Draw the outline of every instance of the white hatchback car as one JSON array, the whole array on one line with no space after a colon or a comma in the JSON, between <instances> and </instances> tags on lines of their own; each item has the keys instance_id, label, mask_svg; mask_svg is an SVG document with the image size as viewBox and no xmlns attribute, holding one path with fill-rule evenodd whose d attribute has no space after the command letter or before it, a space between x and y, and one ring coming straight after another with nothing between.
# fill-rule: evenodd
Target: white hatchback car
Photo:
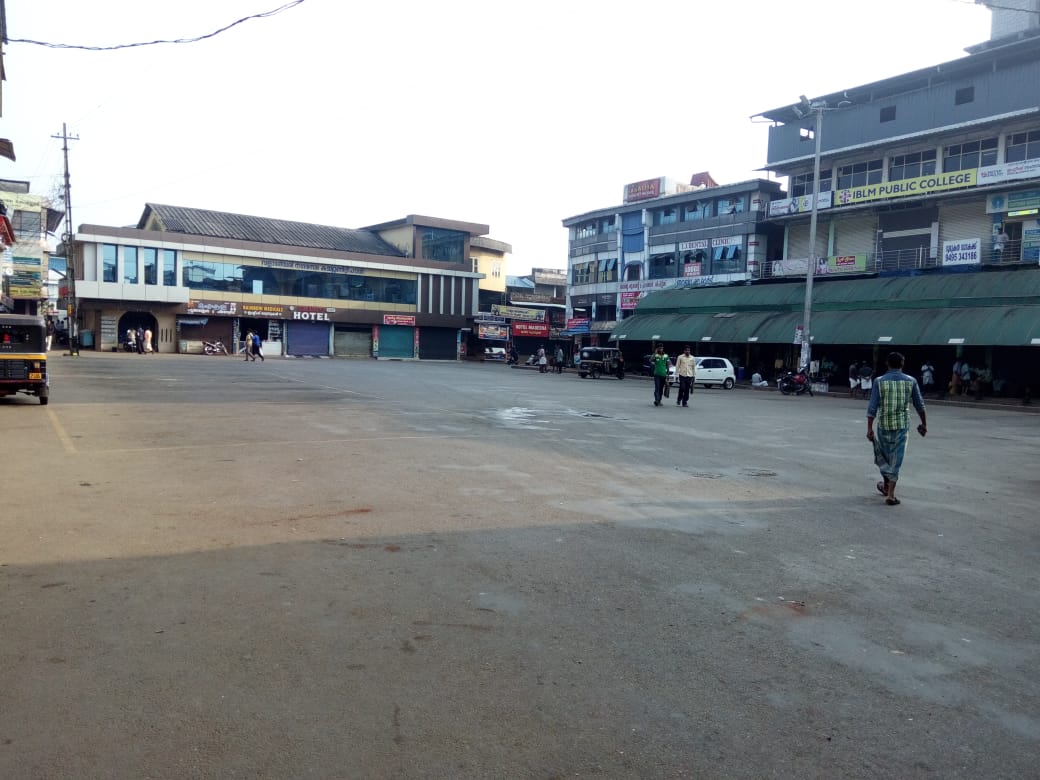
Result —
<instances>
[{"instance_id":1,"label":"white hatchback car","mask_svg":"<svg viewBox=\"0 0 1040 780\"><path fill-rule=\"evenodd\" d=\"M695 384L699 384L709 388L719 385L728 390L733 388L736 378L734 367L728 359L716 357L696 357Z\"/></svg>"}]
</instances>

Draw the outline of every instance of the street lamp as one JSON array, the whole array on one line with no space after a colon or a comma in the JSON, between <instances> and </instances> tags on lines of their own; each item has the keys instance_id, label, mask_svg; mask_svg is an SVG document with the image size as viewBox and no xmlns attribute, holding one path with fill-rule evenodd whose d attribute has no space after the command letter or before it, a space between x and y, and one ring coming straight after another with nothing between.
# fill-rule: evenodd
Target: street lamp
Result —
<instances>
[{"instance_id":1,"label":"street lamp","mask_svg":"<svg viewBox=\"0 0 1040 780\"><path fill-rule=\"evenodd\" d=\"M850 101L842 100L832 109L825 100L809 101L806 96L802 95L799 103L792 107L795 114L800 119L815 113L814 144L815 142L812 202L809 235L809 256L807 266L802 329L801 355L798 368L804 368L808 373L811 360L811 326L813 285L817 262L816 245L818 219L823 115L825 111L844 108L851 105Z\"/></svg>"}]
</instances>

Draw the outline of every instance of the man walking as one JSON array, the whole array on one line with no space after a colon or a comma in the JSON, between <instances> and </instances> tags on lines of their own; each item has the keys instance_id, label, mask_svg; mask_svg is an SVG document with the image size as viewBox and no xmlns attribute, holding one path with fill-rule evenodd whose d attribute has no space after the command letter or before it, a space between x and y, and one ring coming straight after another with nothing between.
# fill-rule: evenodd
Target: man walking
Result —
<instances>
[{"instance_id":1,"label":"man walking","mask_svg":"<svg viewBox=\"0 0 1040 780\"><path fill-rule=\"evenodd\" d=\"M888 371L873 383L867 414L867 439L874 444L875 460L883 479L877 483L877 488L885 497L886 504L892 506L901 503L894 494L907 444L909 428L909 404L913 404L921 421L916 430L923 437L927 432L925 405L917 381L903 372L904 357L900 352L889 353L887 363ZM877 418L877 431L873 428Z\"/></svg>"},{"instance_id":2,"label":"man walking","mask_svg":"<svg viewBox=\"0 0 1040 780\"><path fill-rule=\"evenodd\" d=\"M562 346L557 346L555 353L555 368L557 374L562 374L564 365L565 357Z\"/></svg>"},{"instance_id":3,"label":"man walking","mask_svg":"<svg viewBox=\"0 0 1040 780\"><path fill-rule=\"evenodd\" d=\"M652 357L652 361L654 384L654 406L660 406L663 392L668 382L669 357L664 352L663 346L658 345Z\"/></svg>"},{"instance_id":4,"label":"man walking","mask_svg":"<svg viewBox=\"0 0 1040 780\"><path fill-rule=\"evenodd\" d=\"M687 408L689 399L693 387L695 376L695 358L691 355L691 346L685 345L683 353L676 359L676 374L679 383L679 387L677 397L677 404Z\"/></svg>"}]
</instances>

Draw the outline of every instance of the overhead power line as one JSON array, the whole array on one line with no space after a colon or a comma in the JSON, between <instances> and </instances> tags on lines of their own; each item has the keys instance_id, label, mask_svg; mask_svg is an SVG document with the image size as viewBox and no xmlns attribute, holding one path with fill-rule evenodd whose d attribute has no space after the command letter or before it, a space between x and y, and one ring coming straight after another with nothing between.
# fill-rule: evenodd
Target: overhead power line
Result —
<instances>
[{"instance_id":1,"label":"overhead power line","mask_svg":"<svg viewBox=\"0 0 1040 780\"><path fill-rule=\"evenodd\" d=\"M249 20L271 17L290 9L304 2L306 0L292 0L279 7L265 12L244 17L210 33L191 38L169 39L162 39L144 42L131 43L106 46L94 46L45 42L26 39L9 38L7 43L23 43L59 49L71 49L91 51L107 51L163 44L184 44L197 42L211 38Z\"/></svg>"}]
</instances>

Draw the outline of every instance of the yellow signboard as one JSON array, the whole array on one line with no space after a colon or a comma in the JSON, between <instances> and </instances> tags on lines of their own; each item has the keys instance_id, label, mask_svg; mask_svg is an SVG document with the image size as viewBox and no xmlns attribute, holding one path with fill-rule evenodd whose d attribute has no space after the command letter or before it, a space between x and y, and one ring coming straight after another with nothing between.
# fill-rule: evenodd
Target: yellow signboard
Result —
<instances>
[{"instance_id":1,"label":"yellow signboard","mask_svg":"<svg viewBox=\"0 0 1040 780\"><path fill-rule=\"evenodd\" d=\"M833 202L836 207L872 200L920 195L958 188L975 186L977 182L977 169L968 169L949 173L942 173L911 179L905 179L838 190L834 192Z\"/></svg>"}]
</instances>

